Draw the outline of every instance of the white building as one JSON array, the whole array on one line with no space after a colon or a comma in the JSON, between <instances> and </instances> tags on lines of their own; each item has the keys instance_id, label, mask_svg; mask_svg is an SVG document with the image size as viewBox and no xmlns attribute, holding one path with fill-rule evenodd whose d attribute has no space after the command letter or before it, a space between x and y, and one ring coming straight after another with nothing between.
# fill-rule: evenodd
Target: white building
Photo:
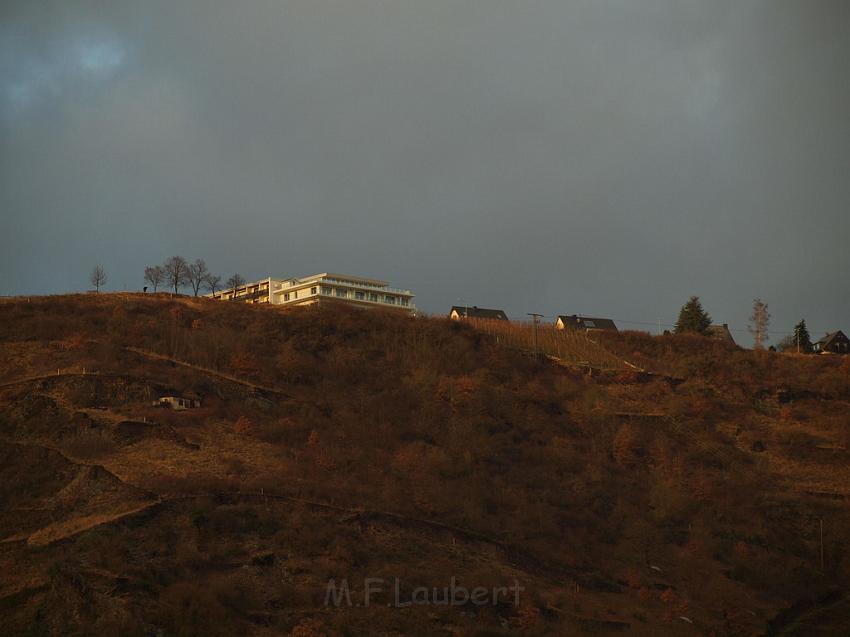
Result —
<instances>
[{"instance_id":1,"label":"white building","mask_svg":"<svg viewBox=\"0 0 850 637\"><path fill-rule=\"evenodd\" d=\"M330 302L343 302L361 307L385 307L414 312L415 308L413 301L414 295L410 290L391 288L387 281L329 273L322 273L311 276L299 278L278 279L270 277L235 288L230 288L207 296L215 299L240 301L250 303L266 303L285 306L299 306Z\"/></svg>"}]
</instances>

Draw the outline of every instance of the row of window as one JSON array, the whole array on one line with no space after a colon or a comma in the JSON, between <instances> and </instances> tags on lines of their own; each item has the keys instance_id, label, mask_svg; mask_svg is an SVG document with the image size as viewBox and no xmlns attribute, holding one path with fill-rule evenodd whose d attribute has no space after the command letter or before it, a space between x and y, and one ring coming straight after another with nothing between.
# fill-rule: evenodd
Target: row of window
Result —
<instances>
[{"instance_id":1,"label":"row of window","mask_svg":"<svg viewBox=\"0 0 850 637\"><path fill-rule=\"evenodd\" d=\"M322 286L322 294L328 296L333 295L339 298L353 298L354 300L374 302L375 303L381 302L391 305L396 305L409 306L409 299L405 297L398 297L391 295L380 295L375 292L366 292L358 290L351 291L344 288L333 288L329 286Z\"/></svg>"},{"instance_id":2,"label":"row of window","mask_svg":"<svg viewBox=\"0 0 850 637\"><path fill-rule=\"evenodd\" d=\"M359 301L367 301L375 303L384 303L390 305L400 305L405 307L409 307L411 301L406 297L400 297L385 294L381 295L375 292L368 292L360 290L348 290L344 288L337 288L323 285L321 288L321 295L328 296L332 296L343 299L353 299ZM283 293L283 303L299 299L299 290L291 292ZM313 296L317 295L319 291L318 287L311 287L308 296ZM306 292L302 290L302 295Z\"/></svg>"}]
</instances>

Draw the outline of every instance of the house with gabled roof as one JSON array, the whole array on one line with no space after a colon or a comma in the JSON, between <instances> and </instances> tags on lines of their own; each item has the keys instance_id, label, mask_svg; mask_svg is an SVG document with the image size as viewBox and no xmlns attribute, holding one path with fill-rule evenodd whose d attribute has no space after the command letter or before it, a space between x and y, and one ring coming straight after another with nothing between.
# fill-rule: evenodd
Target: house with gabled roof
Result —
<instances>
[{"instance_id":1,"label":"house with gabled roof","mask_svg":"<svg viewBox=\"0 0 850 637\"><path fill-rule=\"evenodd\" d=\"M727 342L731 344L736 344L727 323L711 325L707 328L706 335L710 338L720 341Z\"/></svg>"},{"instance_id":2,"label":"house with gabled roof","mask_svg":"<svg viewBox=\"0 0 850 637\"><path fill-rule=\"evenodd\" d=\"M850 339L840 330L828 333L822 338L813 344L813 350L817 353L822 353L845 354L850 353Z\"/></svg>"},{"instance_id":3,"label":"house with gabled roof","mask_svg":"<svg viewBox=\"0 0 850 637\"><path fill-rule=\"evenodd\" d=\"M575 315L559 315L556 320L555 325L558 330L573 329L587 331L609 331L618 332L618 329L612 319L592 317L586 317Z\"/></svg>"},{"instance_id":4,"label":"house with gabled roof","mask_svg":"<svg viewBox=\"0 0 850 637\"><path fill-rule=\"evenodd\" d=\"M492 309L480 308L476 306L453 306L450 311L449 318L456 320L464 318L495 320L508 321L509 319L503 310L497 309Z\"/></svg>"}]
</instances>

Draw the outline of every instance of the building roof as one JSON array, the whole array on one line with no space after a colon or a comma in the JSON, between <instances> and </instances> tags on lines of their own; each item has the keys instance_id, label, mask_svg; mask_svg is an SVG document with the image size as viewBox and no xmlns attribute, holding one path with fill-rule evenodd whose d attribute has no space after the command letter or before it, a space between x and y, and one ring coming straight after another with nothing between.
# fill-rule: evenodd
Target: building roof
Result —
<instances>
[{"instance_id":1,"label":"building roof","mask_svg":"<svg viewBox=\"0 0 850 637\"><path fill-rule=\"evenodd\" d=\"M508 321L508 318L504 311L499 309L490 309L480 308L476 306L453 306L450 311L450 315L456 312L460 316L471 318L492 319Z\"/></svg>"},{"instance_id":2,"label":"building roof","mask_svg":"<svg viewBox=\"0 0 850 637\"><path fill-rule=\"evenodd\" d=\"M322 278L339 280L356 284L364 284L379 287L388 287L389 283L386 281L357 276L326 272L304 277L300 277L299 281L310 281Z\"/></svg>"},{"instance_id":3,"label":"building roof","mask_svg":"<svg viewBox=\"0 0 850 637\"><path fill-rule=\"evenodd\" d=\"M619 331L612 319L592 317L587 317L579 316L575 315L558 315L556 322L560 321L564 327L570 327L578 329L593 330L598 330Z\"/></svg>"},{"instance_id":4,"label":"building roof","mask_svg":"<svg viewBox=\"0 0 850 637\"><path fill-rule=\"evenodd\" d=\"M217 298L229 293L240 294L238 298L232 299L239 301L249 300L250 296L246 296L248 289L257 286L264 286L269 283L271 288L270 292L274 294L282 294L295 287L315 285L320 281L332 284L360 287L379 290L385 293L411 297L415 296L411 290L391 287L387 281L363 277L334 273L325 272L303 277L269 277L244 284L235 289L231 287L223 287L214 294L210 293L204 296ZM265 296L265 290L261 290L259 294Z\"/></svg>"},{"instance_id":5,"label":"building roof","mask_svg":"<svg viewBox=\"0 0 850 637\"><path fill-rule=\"evenodd\" d=\"M840 336L846 337L841 330L838 330L833 332L828 333L822 338L815 342L816 345L820 345L822 348L827 346L832 343L833 340Z\"/></svg>"},{"instance_id":6,"label":"building roof","mask_svg":"<svg viewBox=\"0 0 850 637\"><path fill-rule=\"evenodd\" d=\"M726 341L735 345L735 342L728 327L727 323L722 324L710 325L707 329L707 336L714 339Z\"/></svg>"}]
</instances>

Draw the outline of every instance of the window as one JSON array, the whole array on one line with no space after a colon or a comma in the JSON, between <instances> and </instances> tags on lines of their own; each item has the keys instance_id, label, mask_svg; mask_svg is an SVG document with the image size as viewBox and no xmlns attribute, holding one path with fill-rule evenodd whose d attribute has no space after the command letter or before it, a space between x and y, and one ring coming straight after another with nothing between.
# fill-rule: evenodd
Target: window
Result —
<instances>
[{"instance_id":1,"label":"window","mask_svg":"<svg viewBox=\"0 0 850 637\"><path fill-rule=\"evenodd\" d=\"M347 296L347 290L341 288L337 288L335 292L337 297L344 298L348 297Z\"/></svg>"},{"instance_id":2,"label":"window","mask_svg":"<svg viewBox=\"0 0 850 637\"><path fill-rule=\"evenodd\" d=\"M595 321L588 320L586 320L584 321L585 327L591 328L595 328L596 326L594 322Z\"/></svg>"},{"instance_id":3,"label":"window","mask_svg":"<svg viewBox=\"0 0 850 637\"><path fill-rule=\"evenodd\" d=\"M364 300L365 298L365 293L361 291L356 291L355 294L355 299L360 300Z\"/></svg>"},{"instance_id":4,"label":"window","mask_svg":"<svg viewBox=\"0 0 850 637\"><path fill-rule=\"evenodd\" d=\"M385 303L393 305L397 302L394 296L385 295Z\"/></svg>"},{"instance_id":5,"label":"window","mask_svg":"<svg viewBox=\"0 0 850 637\"><path fill-rule=\"evenodd\" d=\"M325 295L331 295L332 293L332 288L328 286L322 286L322 294Z\"/></svg>"},{"instance_id":6,"label":"window","mask_svg":"<svg viewBox=\"0 0 850 637\"><path fill-rule=\"evenodd\" d=\"M297 289L294 293L294 298L297 299L298 297L298 293Z\"/></svg>"},{"instance_id":7,"label":"window","mask_svg":"<svg viewBox=\"0 0 850 637\"><path fill-rule=\"evenodd\" d=\"M409 304L409 299L405 298L401 298L401 305L404 306L408 306Z\"/></svg>"},{"instance_id":8,"label":"window","mask_svg":"<svg viewBox=\"0 0 850 637\"><path fill-rule=\"evenodd\" d=\"M369 300L372 302L378 302L378 294L374 293L370 293L369 296Z\"/></svg>"},{"instance_id":9,"label":"window","mask_svg":"<svg viewBox=\"0 0 850 637\"><path fill-rule=\"evenodd\" d=\"M316 295L317 293L317 287L311 287L310 294L312 295Z\"/></svg>"},{"instance_id":10,"label":"window","mask_svg":"<svg viewBox=\"0 0 850 637\"><path fill-rule=\"evenodd\" d=\"M289 293L285 293L284 296L284 301L286 302L290 300L290 295Z\"/></svg>"}]
</instances>

